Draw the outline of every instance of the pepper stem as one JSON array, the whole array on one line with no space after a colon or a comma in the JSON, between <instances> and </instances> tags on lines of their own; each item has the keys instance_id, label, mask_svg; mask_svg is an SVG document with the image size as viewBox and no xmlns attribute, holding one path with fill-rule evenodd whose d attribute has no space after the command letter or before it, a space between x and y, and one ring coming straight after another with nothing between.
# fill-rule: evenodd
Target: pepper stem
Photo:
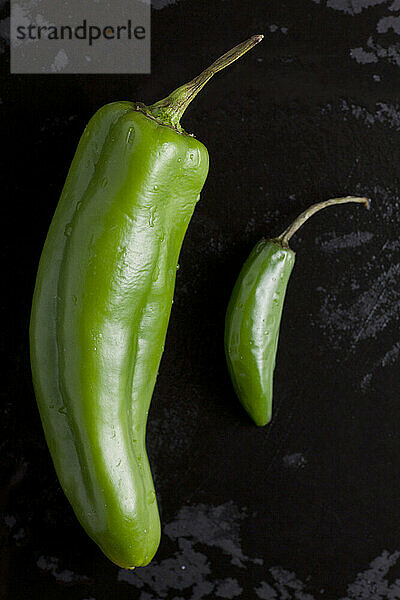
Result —
<instances>
[{"instance_id":1,"label":"pepper stem","mask_svg":"<svg viewBox=\"0 0 400 600\"><path fill-rule=\"evenodd\" d=\"M362 203L369 209L370 202L368 198L362 197L347 196L345 197L329 199L323 202L317 203L311 206L299 215L291 225L279 236L274 239L284 247L288 248L290 239L297 231L312 215L329 206L348 203Z\"/></svg>"},{"instance_id":2,"label":"pepper stem","mask_svg":"<svg viewBox=\"0 0 400 600\"><path fill-rule=\"evenodd\" d=\"M145 112L162 123L173 127L181 131L180 120L183 114L190 103L198 93L202 89L212 76L235 61L261 41L264 35L255 35L235 47L219 58L199 75L173 92L167 97L147 107L143 107Z\"/></svg>"}]
</instances>

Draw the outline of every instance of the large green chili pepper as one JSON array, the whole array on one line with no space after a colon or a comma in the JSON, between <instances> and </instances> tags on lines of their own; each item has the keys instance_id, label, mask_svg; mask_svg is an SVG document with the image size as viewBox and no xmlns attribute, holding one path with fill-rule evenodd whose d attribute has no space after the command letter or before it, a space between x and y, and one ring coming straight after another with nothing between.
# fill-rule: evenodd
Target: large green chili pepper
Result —
<instances>
[{"instance_id":1,"label":"large green chili pepper","mask_svg":"<svg viewBox=\"0 0 400 600\"><path fill-rule=\"evenodd\" d=\"M33 301L30 332L33 381L46 438L60 483L83 527L109 558L121 567L131 568L149 563L159 545L160 527L156 498L145 446L146 420L165 340L172 302L178 258L184 236L208 172L208 153L204 145L182 130L180 119L189 103L213 75L237 59L261 40L263 36L254 36L225 54L200 75L161 101L149 106L128 102L115 102L100 109L89 122L80 141L49 231L40 261Z\"/></svg>"},{"instance_id":2,"label":"large green chili pepper","mask_svg":"<svg viewBox=\"0 0 400 600\"><path fill-rule=\"evenodd\" d=\"M264 426L271 420L273 388L273 377L281 318L286 289L295 262L295 254L289 247L289 240L310 216L328 206L351 202L369 204L367 198L349 197L332 199L313 205L296 219L291 226L275 239L262 239L256 244L242 268L234 287L227 309L225 327L225 351L228 367L234 388L242 405L257 425Z\"/></svg>"}]
</instances>

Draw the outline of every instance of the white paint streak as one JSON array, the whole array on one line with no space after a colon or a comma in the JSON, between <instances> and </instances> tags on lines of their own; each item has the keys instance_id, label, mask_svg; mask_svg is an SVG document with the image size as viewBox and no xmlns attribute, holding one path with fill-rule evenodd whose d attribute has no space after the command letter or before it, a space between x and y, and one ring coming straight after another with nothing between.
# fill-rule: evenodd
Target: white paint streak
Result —
<instances>
[{"instance_id":1,"label":"white paint streak","mask_svg":"<svg viewBox=\"0 0 400 600\"><path fill-rule=\"evenodd\" d=\"M59 72L63 70L68 66L69 60L67 55L64 49L60 49L55 57L54 61L50 68L51 72Z\"/></svg>"},{"instance_id":2,"label":"white paint streak","mask_svg":"<svg viewBox=\"0 0 400 600\"><path fill-rule=\"evenodd\" d=\"M152 0L151 3L152 8L154 8L156 10L160 10L166 7L167 6L175 4L178 1L176 0Z\"/></svg>"},{"instance_id":3,"label":"white paint streak","mask_svg":"<svg viewBox=\"0 0 400 600\"><path fill-rule=\"evenodd\" d=\"M377 63L379 60L375 53L371 52L372 51L367 51L360 47L350 49L350 54L351 58L355 59L359 64Z\"/></svg>"},{"instance_id":4,"label":"white paint streak","mask_svg":"<svg viewBox=\"0 0 400 600\"><path fill-rule=\"evenodd\" d=\"M7 528L11 529L15 526L16 522L17 522L15 517L12 515L5 515L4 517L4 521L7 527Z\"/></svg>"},{"instance_id":5,"label":"white paint streak","mask_svg":"<svg viewBox=\"0 0 400 600\"><path fill-rule=\"evenodd\" d=\"M342 236L336 236L334 232L326 233L323 235L316 238L315 243L320 246L323 251L330 252L342 249L359 247L371 241L374 236L372 233L359 231L349 233Z\"/></svg>"},{"instance_id":6,"label":"white paint streak","mask_svg":"<svg viewBox=\"0 0 400 600\"><path fill-rule=\"evenodd\" d=\"M353 304L347 306L341 303L335 292L328 294L323 303L320 314L320 325L337 344L340 338L343 342L343 332L347 332L353 348L360 340L373 339L386 328L388 324L399 319L400 315L400 292L396 285L400 275L400 262L389 267L387 271L374 278L368 290L361 293L357 296ZM348 277L339 282L343 286L346 279L349 286Z\"/></svg>"},{"instance_id":7,"label":"white paint streak","mask_svg":"<svg viewBox=\"0 0 400 600\"><path fill-rule=\"evenodd\" d=\"M339 11L352 15L360 14L363 10L374 6L386 4L388 0L327 0L327 7ZM313 1L319 3L319 0L315 0Z\"/></svg>"},{"instance_id":8,"label":"white paint streak","mask_svg":"<svg viewBox=\"0 0 400 600\"><path fill-rule=\"evenodd\" d=\"M244 596L248 579L248 571L250 563L261 564L261 560L245 556L240 547L239 527L242 520L249 518L246 511L238 509L232 502L215 507L202 504L183 507L173 521L166 525L164 533L176 544L177 550L166 559L159 562L153 561L149 566L129 571L120 569L117 581L129 584L140 591L140 600L160 600L170 598L187 598L191 600L205 600L209 598L223 598L232 599ZM389 553L384 550L381 555L374 559L366 570L357 574L354 581L347 586L347 595L342 600L394 600L400 590L399 581L392 583L387 578L400 557L400 552ZM307 575L306 584L298 578L296 573L279 566L272 565L261 571L263 579L258 581L253 579L253 589L255 597L265 600L315 600L321 597L323 590L311 591L312 577ZM57 570L57 559L45 559L44 569L52 572ZM223 570L228 576L223 579L213 577L214 566L219 575ZM208 548L213 548L213 552L206 554Z\"/></svg>"},{"instance_id":9,"label":"white paint streak","mask_svg":"<svg viewBox=\"0 0 400 600\"><path fill-rule=\"evenodd\" d=\"M377 33L387 33L391 28L396 34L400 35L400 16L388 16L380 19L377 24Z\"/></svg>"},{"instance_id":10,"label":"white paint streak","mask_svg":"<svg viewBox=\"0 0 400 600\"><path fill-rule=\"evenodd\" d=\"M362 392L366 393L368 390L375 374L379 370L391 366L397 363L399 359L400 353L400 341L394 344L391 349L386 352L381 358L374 362L371 372L366 374L363 378L360 385Z\"/></svg>"},{"instance_id":11,"label":"white paint streak","mask_svg":"<svg viewBox=\"0 0 400 600\"><path fill-rule=\"evenodd\" d=\"M368 111L365 107L342 100L337 107L342 111L345 120L349 120L349 118L354 118L362 121L368 128L378 123L380 123L388 127L400 131L400 104L389 104L382 102L377 102L375 105L376 108L374 112ZM327 105L320 111L324 114L332 113L334 107L331 105Z\"/></svg>"},{"instance_id":12,"label":"white paint streak","mask_svg":"<svg viewBox=\"0 0 400 600\"><path fill-rule=\"evenodd\" d=\"M353 16L360 14L364 10L381 5L385 7L387 14L379 16L375 27L376 31L376 35L369 36L364 45L350 48L350 56L360 64L366 64L377 63L381 61L388 62L400 66L400 43L396 42L392 42L390 38L385 37L388 32L392 32L397 35L400 35L400 14L392 14L395 13L400 13L400 0L395 0L390 3L386 0L327 0L326 7ZM320 4L320 0L313 0L315 3Z\"/></svg>"},{"instance_id":13,"label":"white paint streak","mask_svg":"<svg viewBox=\"0 0 400 600\"><path fill-rule=\"evenodd\" d=\"M263 600L275 600L277 597L276 591L269 584L264 581L260 582L260 587L256 588L255 587L255 592L258 598L260 598Z\"/></svg>"},{"instance_id":14,"label":"white paint streak","mask_svg":"<svg viewBox=\"0 0 400 600\"><path fill-rule=\"evenodd\" d=\"M60 562L58 558L54 557L50 557L40 556L37 561L37 565L40 570L51 573L52 576L59 582L65 584L80 584L89 582L89 578L85 576L77 574L67 569L61 570L59 564Z\"/></svg>"},{"instance_id":15,"label":"white paint streak","mask_svg":"<svg viewBox=\"0 0 400 600\"><path fill-rule=\"evenodd\" d=\"M268 28L271 33L279 32L285 35L288 33L288 27L275 24L271 24Z\"/></svg>"},{"instance_id":16,"label":"white paint streak","mask_svg":"<svg viewBox=\"0 0 400 600\"><path fill-rule=\"evenodd\" d=\"M194 537L197 542L206 544L210 546L218 548L228 556L230 556L232 564L243 567L245 562L249 561L260 564L260 559L251 559L247 556L243 554L239 544L239 534L238 529L239 521L246 517L246 512L238 510L233 503L229 503L216 507L209 507L205 505L199 505L195 507L186 507L182 508L179 514L179 520L166 526L165 531L168 536L172 539L176 539L183 535L187 537Z\"/></svg>"},{"instance_id":17,"label":"white paint streak","mask_svg":"<svg viewBox=\"0 0 400 600\"><path fill-rule=\"evenodd\" d=\"M381 367L385 367L388 365L394 364L397 362L400 352L400 342L397 342L382 358L380 362Z\"/></svg>"},{"instance_id":18,"label":"white paint streak","mask_svg":"<svg viewBox=\"0 0 400 600\"><path fill-rule=\"evenodd\" d=\"M299 469L304 467L307 463L307 461L303 454L299 452L295 453L289 454L283 457L283 462L284 466L294 469Z\"/></svg>"},{"instance_id":19,"label":"white paint streak","mask_svg":"<svg viewBox=\"0 0 400 600\"><path fill-rule=\"evenodd\" d=\"M164 534L177 544L178 550L168 558L156 564L154 560L150 566L132 571L120 570L117 580L122 581L142 590L143 597L154 598L143 594L153 593L159 598L167 598L171 592L184 592L187 598L189 592L191 600L200 600L211 596L231 599L240 596L242 588L237 578L213 579L212 574L212 566L208 557L201 550L208 547L219 551L219 562L225 565L226 572L232 571L232 565L241 570L250 563L261 564L263 560L246 556L241 550L239 533L240 521L247 517L247 512L236 507L232 502L215 507L200 504L196 506L182 508L174 521L165 526Z\"/></svg>"},{"instance_id":20,"label":"white paint streak","mask_svg":"<svg viewBox=\"0 0 400 600\"><path fill-rule=\"evenodd\" d=\"M399 597L400 589L400 581L398 580L390 584L386 577L393 566L395 566L400 556L400 552L395 552L391 554L385 550L380 556L373 560L370 564L370 568L363 572L358 574L355 582L349 585L347 589L347 596L339 600L382 600L380 599L394 600Z\"/></svg>"},{"instance_id":21,"label":"white paint streak","mask_svg":"<svg viewBox=\"0 0 400 600\"><path fill-rule=\"evenodd\" d=\"M314 597L310 594L306 592L306 585L299 580L294 572L291 572L278 566L270 568L270 572L274 581L274 586L281 595L280 598L294 598L297 600L314 600Z\"/></svg>"},{"instance_id":22,"label":"white paint streak","mask_svg":"<svg viewBox=\"0 0 400 600\"><path fill-rule=\"evenodd\" d=\"M228 578L217 583L215 591L215 595L218 597L231 599L237 597L241 596L243 589L238 583L237 579Z\"/></svg>"}]
</instances>

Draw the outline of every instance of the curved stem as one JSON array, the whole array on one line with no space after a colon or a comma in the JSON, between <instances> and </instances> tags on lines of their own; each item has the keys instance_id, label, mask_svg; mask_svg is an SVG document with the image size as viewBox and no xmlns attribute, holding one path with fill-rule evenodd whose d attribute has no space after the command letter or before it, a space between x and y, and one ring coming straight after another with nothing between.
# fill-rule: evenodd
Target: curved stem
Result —
<instances>
[{"instance_id":1,"label":"curved stem","mask_svg":"<svg viewBox=\"0 0 400 600\"><path fill-rule=\"evenodd\" d=\"M155 118L164 124L175 128L181 131L180 120L183 114L190 103L212 76L235 61L261 41L264 35L255 35L235 47L219 58L199 75L173 92L166 98L147 107L142 107L146 113Z\"/></svg>"},{"instance_id":2,"label":"curved stem","mask_svg":"<svg viewBox=\"0 0 400 600\"><path fill-rule=\"evenodd\" d=\"M370 202L368 198L362 197L347 196L345 197L329 199L323 202L317 203L311 206L299 215L291 225L279 236L274 239L284 247L288 248L290 239L297 231L312 215L329 206L348 203L362 203L369 209Z\"/></svg>"}]
</instances>

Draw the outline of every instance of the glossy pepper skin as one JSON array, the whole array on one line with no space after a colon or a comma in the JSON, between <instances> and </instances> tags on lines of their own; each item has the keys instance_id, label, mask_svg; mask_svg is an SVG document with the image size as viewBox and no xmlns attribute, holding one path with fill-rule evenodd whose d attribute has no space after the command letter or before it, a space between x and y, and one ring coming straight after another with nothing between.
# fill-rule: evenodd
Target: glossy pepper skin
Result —
<instances>
[{"instance_id":1,"label":"glossy pepper skin","mask_svg":"<svg viewBox=\"0 0 400 600\"><path fill-rule=\"evenodd\" d=\"M227 363L233 385L236 393L246 411L257 425L265 425L271 420L273 379L280 324L287 284L295 262L295 253L289 249L284 249L279 243L263 239L256 244L242 268L234 287L226 312L225 343Z\"/></svg>"},{"instance_id":2,"label":"glossy pepper skin","mask_svg":"<svg viewBox=\"0 0 400 600\"><path fill-rule=\"evenodd\" d=\"M228 368L234 388L239 400L256 425L263 426L270 421L272 413L273 379L281 318L287 285L295 262L295 254L289 247L288 243L290 238L305 221L316 212L331 205L353 202L369 205L367 199L349 196L344 198L335 198L312 206L299 216L289 228L278 238L269 240L263 239L256 244L242 268L236 281L227 307L225 325L225 351Z\"/></svg>"},{"instance_id":3,"label":"glossy pepper skin","mask_svg":"<svg viewBox=\"0 0 400 600\"><path fill-rule=\"evenodd\" d=\"M30 327L31 361L35 392L46 438L60 483L81 524L106 555L120 567L131 568L148 564L156 552L160 538L160 525L155 492L145 446L146 421L164 345L173 297L178 257L186 230L208 173L208 153L204 145L182 130L179 120L188 103L211 76L257 43L255 39L244 43L223 57L211 73L201 75L172 94L165 100L148 107L131 102L117 102L104 106L93 117L84 131L74 158L41 255L33 301Z\"/></svg>"}]
</instances>

